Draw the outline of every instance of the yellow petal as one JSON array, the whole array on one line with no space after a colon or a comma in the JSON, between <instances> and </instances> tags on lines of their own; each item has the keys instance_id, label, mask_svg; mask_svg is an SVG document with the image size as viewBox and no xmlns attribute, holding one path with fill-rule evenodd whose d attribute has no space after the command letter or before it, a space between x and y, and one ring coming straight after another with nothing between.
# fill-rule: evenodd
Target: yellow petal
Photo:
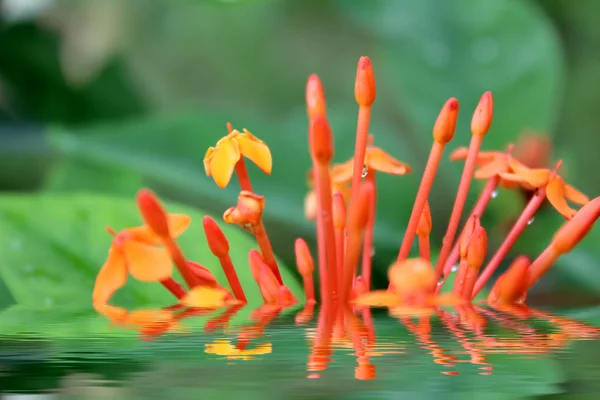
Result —
<instances>
[{"instance_id":1,"label":"yellow petal","mask_svg":"<svg viewBox=\"0 0 600 400\"><path fill-rule=\"evenodd\" d=\"M393 307L401 305L401 299L394 293L390 291L386 290L376 290L364 294L356 298L353 302L355 305L377 307Z\"/></svg>"},{"instance_id":2,"label":"yellow petal","mask_svg":"<svg viewBox=\"0 0 600 400\"><path fill-rule=\"evenodd\" d=\"M225 139L221 139L212 153L209 165L210 172L217 185L222 188L226 187L230 180L236 164L240 158L240 151L237 140L231 139L227 140Z\"/></svg>"},{"instance_id":3,"label":"yellow petal","mask_svg":"<svg viewBox=\"0 0 600 400\"><path fill-rule=\"evenodd\" d=\"M227 291L217 288L198 286L190 290L180 301L181 304L187 307L198 308L216 308L225 306L227 303L226 299L228 295Z\"/></svg>"},{"instance_id":4,"label":"yellow petal","mask_svg":"<svg viewBox=\"0 0 600 400\"><path fill-rule=\"evenodd\" d=\"M161 324L169 322L173 319L173 313L167 310L157 309L146 309L144 310L136 310L130 313L125 320L125 324L134 325L142 325Z\"/></svg>"},{"instance_id":5,"label":"yellow petal","mask_svg":"<svg viewBox=\"0 0 600 400\"><path fill-rule=\"evenodd\" d=\"M211 176L210 162L214 151L214 147L208 147L207 151L203 160L203 162L205 170L206 175L209 177Z\"/></svg>"},{"instance_id":6,"label":"yellow petal","mask_svg":"<svg viewBox=\"0 0 600 400\"><path fill-rule=\"evenodd\" d=\"M170 256L166 249L156 247L131 239L123 241L123 249L128 270L135 279L144 282L157 282L165 279L171 276L173 267Z\"/></svg>"},{"instance_id":7,"label":"yellow petal","mask_svg":"<svg viewBox=\"0 0 600 400\"><path fill-rule=\"evenodd\" d=\"M172 238L176 238L182 234L189 226L191 222L191 217L185 214L167 214L169 230Z\"/></svg>"},{"instance_id":8,"label":"yellow petal","mask_svg":"<svg viewBox=\"0 0 600 400\"><path fill-rule=\"evenodd\" d=\"M97 276L92 296L93 303L104 304L108 303L115 291L124 286L127 280L127 271L124 257L122 251L113 247L111 247L106 261L100 270Z\"/></svg>"},{"instance_id":9,"label":"yellow petal","mask_svg":"<svg viewBox=\"0 0 600 400\"><path fill-rule=\"evenodd\" d=\"M546 195L548 200L558 212L562 214L566 219L571 219L575 215L576 211L569 206L564 196L563 185L564 187L564 182L561 177L556 176L551 179L546 188Z\"/></svg>"},{"instance_id":10,"label":"yellow petal","mask_svg":"<svg viewBox=\"0 0 600 400\"><path fill-rule=\"evenodd\" d=\"M243 134L238 135L235 139L238 143L241 154L249 159L258 166L261 170L267 174L270 174L272 170L272 158L270 150L266 144L253 136L245 129Z\"/></svg>"},{"instance_id":11,"label":"yellow petal","mask_svg":"<svg viewBox=\"0 0 600 400\"><path fill-rule=\"evenodd\" d=\"M512 173L503 173L499 174L504 184L507 185L508 182L516 183L528 190L533 190L537 188L533 186L532 186L526 178L520 175Z\"/></svg>"},{"instance_id":12,"label":"yellow petal","mask_svg":"<svg viewBox=\"0 0 600 400\"><path fill-rule=\"evenodd\" d=\"M353 169L354 161L355 160L351 159L341 164L335 164L331 169L331 177L332 183L342 184L351 181L353 176Z\"/></svg>"},{"instance_id":13,"label":"yellow petal","mask_svg":"<svg viewBox=\"0 0 600 400\"><path fill-rule=\"evenodd\" d=\"M572 186L567 184L565 184L563 190L564 188L564 193L566 198L574 203L581 205L585 205L589 202L589 198L583 193L576 189Z\"/></svg>"},{"instance_id":14,"label":"yellow petal","mask_svg":"<svg viewBox=\"0 0 600 400\"><path fill-rule=\"evenodd\" d=\"M176 238L182 234L189 226L191 222L191 217L184 214L168 214L167 217L170 234L172 238ZM136 227L124 229L129 233L130 233L135 240L156 246L161 244L162 242L147 225Z\"/></svg>"},{"instance_id":15,"label":"yellow petal","mask_svg":"<svg viewBox=\"0 0 600 400\"><path fill-rule=\"evenodd\" d=\"M407 164L395 159L380 148L376 147L369 147L366 151L367 154L366 159L366 163L368 167L381 172L394 175L403 175L412 171L411 167Z\"/></svg>"}]
</instances>

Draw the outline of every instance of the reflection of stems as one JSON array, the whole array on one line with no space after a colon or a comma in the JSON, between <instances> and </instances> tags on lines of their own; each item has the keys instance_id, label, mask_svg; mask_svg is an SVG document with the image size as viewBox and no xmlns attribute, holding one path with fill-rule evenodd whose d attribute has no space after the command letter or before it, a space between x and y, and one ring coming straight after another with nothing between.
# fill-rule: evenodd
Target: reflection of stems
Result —
<instances>
[{"instance_id":1,"label":"reflection of stems","mask_svg":"<svg viewBox=\"0 0 600 400\"><path fill-rule=\"evenodd\" d=\"M171 293L178 299L180 299L184 296L185 296L187 292L186 291L182 286L171 277L161 280L161 284Z\"/></svg>"},{"instance_id":2,"label":"reflection of stems","mask_svg":"<svg viewBox=\"0 0 600 400\"><path fill-rule=\"evenodd\" d=\"M220 329L225 328L231 319L231 318L235 316L239 310L245 306L245 304L237 304L230 307L221 314L213 318L207 322L204 326L204 332L214 332Z\"/></svg>"}]
</instances>

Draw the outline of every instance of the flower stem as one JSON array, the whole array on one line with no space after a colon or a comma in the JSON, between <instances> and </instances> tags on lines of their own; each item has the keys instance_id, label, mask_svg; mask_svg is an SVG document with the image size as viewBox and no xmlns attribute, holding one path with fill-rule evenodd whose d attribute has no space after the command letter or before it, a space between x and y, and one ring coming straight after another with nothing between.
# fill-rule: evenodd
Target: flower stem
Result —
<instances>
[{"instance_id":1,"label":"flower stem","mask_svg":"<svg viewBox=\"0 0 600 400\"><path fill-rule=\"evenodd\" d=\"M361 274L364 280L366 286L366 290L369 291L371 284L372 267L373 245L373 236L375 219L376 203L376 171L373 170L368 172L366 179L372 182L374 187L373 194L369 208L369 214L367 224L365 228L363 244L362 263Z\"/></svg>"},{"instance_id":2,"label":"flower stem","mask_svg":"<svg viewBox=\"0 0 600 400\"><path fill-rule=\"evenodd\" d=\"M500 179L498 175L496 175L489 179L480 195L476 204L471 211L469 217L474 215L481 217L485 211L494 193L497 189L499 185ZM443 273L444 279L444 284L452 268L459 258L459 251L458 240L457 240L448 259L445 264Z\"/></svg>"},{"instance_id":3,"label":"flower stem","mask_svg":"<svg viewBox=\"0 0 600 400\"><path fill-rule=\"evenodd\" d=\"M362 178L362 174L368 138L369 126L370 122L371 106L365 106L361 105L359 108L355 148L353 173L351 190L350 205L355 201Z\"/></svg>"},{"instance_id":4,"label":"flower stem","mask_svg":"<svg viewBox=\"0 0 600 400\"><path fill-rule=\"evenodd\" d=\"M326 266L328 278L327 285L327 289L331 296L333 302L337 297L337 273L336 250L335 233L333 221L331 177L329 172L330 168L328 163L318 162L315 169L316 175L317 207L317 221L321 220L322 232L325 239L319 243L325 245Z\"/></svg>"},{"instance_id":5,"label":"flower stem","mask_svg":"<svg viewBox=\"0 0 600 400\"><path fill-rule=\"evenodd\" d=\"M186 290L177 282L171 277L161 280L161 284L171 293L178 299L180 299L187 294Z\"/></svg>"},{"instance_id":6,"label":"flower stem","mask_svg":"<svg viewBox=\"0 0 600 400\"><path fill-rule=\"evenodd\" d=\"M224 272L227 280L232 291L236 299L245 303L247 303L247 299L234 266L232 262L231 258L228 254L222 257L219 257L219 261Z\"/></svg>"},{"instance_id":7,"label":"flower stem","mask_svg":"<svg viewBox=\"0 0 600 400\"><path fill-rule=\"evenodd\" d=\"M472 298L475 298L491 277L500 264L527 226L539 208L542 204L546 197L546 191L545 187L541 187L531 199L514 225L504 241L492 258L486 266L476 282L475 287L473 291Z\"/></svg>"},{"instance_id":8,"label":"flower stem","mask_svg":"<svg viewBox=\"0 0 600 400\"><path fill-rule=\"evenodd\" d=\"M443 239L442 248L436 266L436 275L435 279L436 285L441 276L455 238L457 229L460 222L461 215L467 198L469 189L471 184L479 150L482 142L483 136L477 135L472 135L467 158L464 167L456 198L446 233Z\"/></svg>"},{"instance_id":9,"label":"flower stem","mask_svg":"<svg viewBox=\"0 0 600 400\"><path fill-rule=\"evenodd\" d=\"M246 191L253 192L252 187L243 156L242 158L241 156L235 165L235 171L242 191Z\"/></svg>"},{"instance_id":10,"label":"flower stem","mask_svg":"<svg viewBox=\"0 0 600 400\"><path fill-rule=\"evenodd\" d=\"M430 261L430 237L428 236L419 236L418 238L419 250L420 258L424 259L425 260Z\"/></svg>"},{"instance_id":11,"label":"flower stem","mask_svg":"<svg viewBox=\"0 0 600 400\"><path fill-rule=\"evenodd\" d=\"M170 237L163 239L163 243L169 252L173 261L178 269L179 273L180 273L189 289L200 285L201 282L191 270L188 265L182 251L181 250L174 239Z\"/></svg>"},{"instance_id":12,"label":"flower stem","mask_svg":"<svg viewBox=\"0 0 600 400\"><path fill-rule=\"evenodd\" d=\"M398 262L402 262L408 258L420 218L431 189L437 170L443 154L444 144L437 141L434 141L425 169L417 195L414 204L411 214L397 258Z\"/></svg>"},{"instance_id":13,"label":"flower stem","mask_svg":"<svg viewBox=\"0 0 600 400\"><path fill-rule=\"evenodd\" d=\"M554 263L560 255L554 248L554 247L551 243L529 267L528 277L528 281L524 293L525 293L545 274Z\"/></svg>"}]
</instances>

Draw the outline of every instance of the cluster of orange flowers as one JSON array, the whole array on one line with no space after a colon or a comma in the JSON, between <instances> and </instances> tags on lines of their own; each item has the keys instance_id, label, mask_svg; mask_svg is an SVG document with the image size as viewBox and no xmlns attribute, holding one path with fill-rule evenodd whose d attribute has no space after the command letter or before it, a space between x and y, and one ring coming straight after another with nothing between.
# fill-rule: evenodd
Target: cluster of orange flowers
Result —
<instances>
[{"instance_id":1,"label":"cluster of orange flowers","mask_svg":"<svg viewBox=\"0 0 600 400\"><path fill-rule=\"evenodd\" d=\"M566 183L559 173L560 162L552 169L529 167L513 158L511 145L506 151L480 151L481 145L492 124L494 99L489 91L483 95L474 113L471 125L472 139L468 148L459 148L451 154L451 160L464 160L465 165L441 251L435 265L431 265L429 235L433 226L428 203L429 193L445 148L454 136L459 108L458 100L451 98L445 103L433 127L433 144L396 262L389 269L389 290L371 291L371 260L376 209L376 172L402 176L411 172L411 168L374 145L369 129L371 109L376 97L375 78L370 60L363 56L358 63L355 94L359 109L354 159L339 165L332 165L333 151L332 133L327 118L324 91L318 76L312 75L307 82L306 96L309 125L309 149L313 164L308 180L311 190L305 201L306 218L316 220L321 303L340 309L338 321L343 328L343 308L352 303L359 306L422 307L470 302L489 280L545 199L568 220L554 236L548 248L533 262L523 256L519 257L495 283L488 299L495 304L523 303L529 289L545 273L558 257L569 251L587 234L600 213L600 197L590 201L585 195ZM204 218L203 223L210 250L219 260L227 278L231 293L220 284L209 270L185 257L175 239L190 225L190 218L180 214L168 214L153 193L144 189L138 193L137 204L145 225L111 233L114 237L108 258L98 275L93 294L93 307L121 321L134 318L124 310L108 304L114 292L125 285L128 274L142 282L160 282L187 307L214 307L246 302L245 294L229 255L229 243L216 221L209 217ZM298 302L283 281L263 222L264 198L254 192L246 169L245 157L255 163L263 172L270 174L272 167L271 153L267 145L246 130L239 132L228 125L229 134L208 150L204 159L205 172L222 188L227 186L235 172L241 188L237 205L226 210L223 217L227 224L237 224L254 235L260 250L251 250L248 257L249 266L266 304L285 307ZM502 244L483 267L487 253L487 235L479 219L498 188L515 188L520 187L534 193ZM305 241L299 238L296 242L297 267L304 281L307 304L316 303L313 281L313 258ZM457 232L472 178L487 180L486 184L462 231ZM439 291L457 261L459 266L452 293L444 295ZM190 291L185 289L171 277L174 263ZM414 237L418 236L419 258L409 259ZM579 211L573 209L566 200L584 206Z\"/></svg>"}]
</instances>

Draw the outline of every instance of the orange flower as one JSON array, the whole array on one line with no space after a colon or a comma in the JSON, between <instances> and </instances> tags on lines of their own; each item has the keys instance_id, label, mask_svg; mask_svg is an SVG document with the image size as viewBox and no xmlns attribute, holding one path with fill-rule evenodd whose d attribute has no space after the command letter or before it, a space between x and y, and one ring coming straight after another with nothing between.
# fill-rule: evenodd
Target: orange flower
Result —
<instances>
[{"instance_id":1,"label":"orange flower","mask_svg":"<svg viewBox=\"0 0 600 400\"><path fill-rule=\"evenodd\" d=\"M373 170L393 175L403 175L412 172L412 168L407 164L396 159L380 148L373 145L373 136L370 134L368 144L366 148L364 164L367 171L372 169ZM332 176L335 176L337 181L344 182L351 181L353 174L354 159L351 159L346 162L333 166L332 171Z\"/></svg>"},{"instance_id":2,"label":"orange flower","mask_svg":"<svg viewBox=\"0 0 600 400\"><path fill-rule=\"evenodd\" d=\"M158 282L171 276L172 270L172 264L170 256L167 250L161 247L157 247L161 242L148 226L143 226L125 229L115 235L106 261L97 276L92 297L94 306L97 308L107 303L115 291L125 285L127 278L128 272L136 279L143 282ZM181 214L168 214L169 229L173 237L177 237L187 229L191 220L189 216Z\"/></svg>"},{"instance_id":3,"label":"orange flower","mask_svg":"<svg viewBox=\"0 0 600 400\"><path fill-rule=\"evenodd\" d=\"M523 187L528 190L534 190L542 187L546 187L546 195L548 200L556 210L560 213L568 220L577 212L568 205L567 200L580 205L584 205L589 202L589 198L584 194L565 182L563 178L553 171L545 168L537 168L531 169L516 160L512 159L509 163L514 173L505 173L501 174L502 179L520 184Z\"/></svg>"},{"instance_id":4,"label":"orange flower","mask_svg":"<svg viewBox=\"0 0 600 400\"><path fill-rule=\"evenodd\" d=\"M474 174L474 178L486 180L500 174L511 172L510 161L512 159L511 150L509 149L506 153L495 151L483 151L478 153L476 164L477 168ZM460 147L450 154L450 159L453 161L466 160L468 151L468 147ZM501 179L500 184L506 188L513 188L519 185L513 182Z\"/></svg>"},{"instance_id":5,"label":"orange flower","mask_svg":"<svg viewBox=\"0 0 600 400\"><path fill-rule=\"evenodd\" d=\"M244 156L252 161L266 174L270 174L272 169L272 159L270 151L267 145L244 128L243 134L236 130L230 131L232 132L218 141L215 147L209 147L204 158L204 165L207 176L212 176L218 186L222 188L226 187L230 180L237 162Z\"/></svg>"}]
</instances>

